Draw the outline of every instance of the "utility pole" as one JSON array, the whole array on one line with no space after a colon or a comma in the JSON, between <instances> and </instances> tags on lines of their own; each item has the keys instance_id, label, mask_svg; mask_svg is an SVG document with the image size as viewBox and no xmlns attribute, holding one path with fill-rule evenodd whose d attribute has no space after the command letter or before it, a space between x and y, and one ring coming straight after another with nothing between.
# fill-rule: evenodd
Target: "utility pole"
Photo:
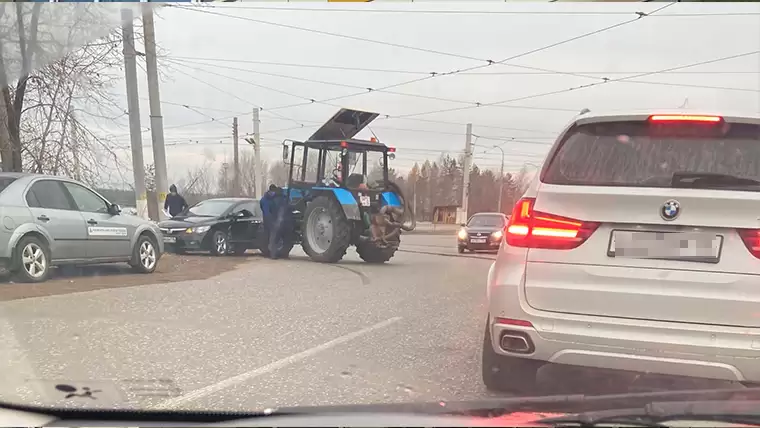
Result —
<instances>
[{"instance_id":1,"label":"utility pole","mask_svg":"<svg viewBox=\"0 0 760 428\"><path fill-rule=\"evenodd\" d=\"M143 26L149 99L150 113L150 122L155 173L155 187L158 204L158 220L166 219L163 209L169 184L168 185L165 145L160 98L156 51L156 46L153 9L153 5L143 3Z\"/></svg>"},{"instance_id":2,"label":"utility pole","mask_svg":"<svg viewBox=\"0 0 760 428\"><path fill-rule=\"evenodd\" d=\"M131 147L137 211L140 217L147 218L147 203L140 120L139 103L136 62L136 54L134 42L133 14L131 9L125 8L121 10L123 41L123 51L125 63L125 74Z\"/></svg>"},{"instance_id":3,"label":"utility pole","mask_svg":"<svg viewBox=\"0 0 760 428\"><path fill-rule=\"evenodd\" d=\"M466 141L464 157L463 174L463 185L462 208L465 217L463 222L466 222L468 217L468 206L470 178L470 172L472 160L472 124L468 123L466 126Z\"/></svg>"},{"instance_id":4,"label":"utility pole","mask_svg":"<svg viewBox=\"0 0 760 428\"><path fill-rule=\"evenodd\" d=\"M260 131L259 108L255 107L253 111L253 127L254 161L255 174L256 182L254 188L254 198L258 198L264 195L266 187L265 178L265 174L262 168L260 153Z\"/></svg>"},{"instance_id":5,"label":"utility pole","mask_svg":"<svg viewBox=\"0 0 760 428\"><path fill-rule=\"evenodd\" d=\"M239 159L238 130L238 118L234 116L233 121L233 151L234 149L233 158L233 192L234 196L240 196L240 176Z\"/></svg>"},{"instance_id":6,"label":"utility pole","mask_svg":"<svg viewBox=\"0 0 760 428\"><path fill-rule=\"evenodd\" d=\"M417 209L417 197L416 193L417 185L419 178L419 173L415 175L415 179L413 185L413 200L412 204L413 206L412 210L414 215L416 216L417 212L416 207Z\"/></svg>"},{"instance_id":7,"label":"utility pole","mask_svg":"<svg viewBox=\"0 0 760 428\"><path fill-rule=\"evenodd\" d=\"M499 179L499 190L498 207L498 211L503 214L502 205L503 184L504 182L504 168L505 154L501 146L496 145L493 147L501 150L501 165Z\"/></svg>"}]
</instances>

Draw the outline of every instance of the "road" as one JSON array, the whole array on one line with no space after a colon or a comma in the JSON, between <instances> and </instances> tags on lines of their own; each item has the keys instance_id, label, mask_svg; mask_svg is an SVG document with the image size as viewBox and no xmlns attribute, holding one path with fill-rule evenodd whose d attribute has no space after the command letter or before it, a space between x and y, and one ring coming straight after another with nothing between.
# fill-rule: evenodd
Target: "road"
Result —
<instances>
[{"instance_id":1,"label":"road","mask_svg":"<svg viewBox=\"0 0 760 428\"><path fill-rule=\"evenodd\" d=\"M0 302L0 370L9 376L0 388L1 398L52 405L244 410L283 406L478 399L491 396L481 384L479 358L484 317L485 280L493 255L457 255L452 236L405 235L402 250L388 265L363 264L352 249L341 263L333 265L312 263L297 249L289 260L274 261L255 256L235 270L209 279L98 290ZM66 393L54 388L59 384L94 390L98 399L76 397L62 401Z\"/></svg>"}]
</instances>

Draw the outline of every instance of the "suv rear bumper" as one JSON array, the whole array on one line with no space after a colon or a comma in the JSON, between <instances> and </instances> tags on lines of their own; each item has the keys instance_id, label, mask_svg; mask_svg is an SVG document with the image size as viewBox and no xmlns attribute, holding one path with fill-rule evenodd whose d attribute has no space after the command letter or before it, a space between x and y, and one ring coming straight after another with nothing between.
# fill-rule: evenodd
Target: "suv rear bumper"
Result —
<instances>
[{"instance_id":1,"label":"suv rear bumper","mask_svg":"<svg viewBox=\"0 0 760 428\"><path fill-rule=\"evenodd\" d=\"M567 314L543 311L530 307L527 302L523 285L525 250L503 245L488 277L488 309L491 316L491 336L495 353L539 360L551 363L575 365L585 367L747 382L760 382L760 328L746 328ZM530 353L508 352L501 348L500 341L504 332L519 333L529 339L533 348ZM533 326L515 325L511 321L496 322L496 318L529 322Z\"/></svg>"}]
</instances>

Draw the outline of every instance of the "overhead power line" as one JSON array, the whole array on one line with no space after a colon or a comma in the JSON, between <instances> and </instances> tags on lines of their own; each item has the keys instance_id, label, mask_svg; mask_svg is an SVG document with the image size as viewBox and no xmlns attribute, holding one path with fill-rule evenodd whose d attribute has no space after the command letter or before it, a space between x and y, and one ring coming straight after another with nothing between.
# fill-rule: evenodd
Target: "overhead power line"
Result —
<instances>
[{"instance_id":1,"label":"overhead power line","mask_svg":"<svg viewBox=\"0 0 760 428\"><path fill-rule=\"evenodd\" d=\"M357 85L352 85L343 83L326 81L308 78L265 72L260 71L200 62L179 60L169 60L178 64L191 69L238 81L242 83L264 88L271 91L282 93L305 100L307 102L290 105L288 106L305 105L309 105L313 103L335 106L332 104L328 104L324 101L318 101L312 98L286 92L267 86L266 87L226 75L199 68L195 68L182 63L187 62L198 65L269 76L280 78L346 88L362 90L363 95L366 91L383 93L414 98L463 104L474 105L479 105L477 101L464 100L410 93L387 90L380 88L369 88ZM577 109L544 107L521 106L501 106L505 108L531 110L577 112ZM288 107L282 106L265 110L269 111Z\"/></svg>"},{"instance_id":2,"label":"overhead power line","mask_svg":"<svg viewBox=\"0 0 760 428\"><path fill-rule=\"evenodd\" d=\"M328 7L324 8L302 7L303 6L292 7L233 5L228 6L215 4L207 5L213 9L246 10L258 10L292 12L326 12L331 13L340 12L364 14L394 14L417 15L421 14L436 15L514 15L547 16L620 16L629 15L633 12L603 11L521 11L491 10L447 10L425 9L390 9L378 8L378 9L362 7L354 9ZM760 15L760 13L750 12L746 13L734 12L725 12L721 13L686 13L659 15L663 17L690 17L713 16L745 16Z\"/></svg>"},{"instance_id":3,"label":"overhead power line","mask_svg":"<svg viewBox=\"0 0 760 428\"><path fill-rule=\"evenodd\" d=\"M244 59L222 58L175 56L168 56L169 59L184 61L195 61L199 63L207 62L218 63L229 63L252 64L271 66L301 68L309 68L331 70L349 71L373 73L423 75L430 75L430 71L375 68L338 66L322 64L312 64L250 60ZM492 72L467 72L457 73L460 75L495 76L502 75L557 75L556 71L507 71L499 72L496 71ZM560 73L595 75L623 75L644 73L646 71L577 71L567 70ZM690 71L674 72L669 74L703 74L707 75L714 74L758 74L760 71L741 71L720 70L716 71ZM264 72L256 71L259 74Z\"/></svg>"},{"instance_id":4,"label":"overhead power line","mask_svg":"<svg viewBox=\"0 0 760 428\"><path fill-rule=\"evenodd\" d=\"M505 58L499 61L477 58L459 54L399 44L313 29L233 15L216 12L210 10L176 5L171 5L171 7L199 12L274 26L353 40L422 52L435 54L481 62L482 64L465 68L453 70L443 73L432 73L426 76L375 89L376 90L386 90L427 80L438 77L468 72L498 64L510 66L515 65L505 63L510 61L584 38L599 34L637 21L643 17L654 14L674 4L669 3L648 13L637 12L636 17L625 21L538 48ZM373 92L370 90L318 101L324 103ZM309 104L301 103L271 108L268 111L300 106ZM561 75L569 73L556 72ZM592 79L598 79L594 75ZM522 67L534 69L533 67ZM541 71L550 71L545 69Z\"/></svg>"},{"instance_id":5,"label":"overhead power line","mask_svg":"<svg viewBox=\"0 0 760 428\"><path fill-rule=\"evenodd\" d=\"M477 107L487 107L495 105L532 99L553 95L576 91L601 85L611 83L658 74L666 73L670 71L698 66L715 63L758 54L760 51L754 51L745 53L728 56L710 60L679 66L664 69L620 78L610 79L600 82L596 82L548 92L539 93L506 100L482 104ZM462 107L435 110L404 115L389 116L395 118L406 118L439 113L467 110L475 107L466 106Z\"/></svg>"},{"instance_id":6,"label":"overhead power line","mask_svg":"<svg viewBox=\"0 0 760 428\"><path fill-rule=\"evenodd\" d=\"M204 66L218 68L295 80L354 89L365 89L361 86L320 80L259 71L193 61L183 61ZM729 91L750 92L760 92L758 89L742 88L661 82L626 80L619 80L624 83L637 84L704 89L713 89ZM180 65L194 70L208 73L258 87L306 100L307 102L297 104L306 105L314 103L322 104L322 102L296 94L285 92L275 88L256 84L227 75L222 74L200 68L196 68L182 64L183 60L169 60L174 62L179 61ZM460 100L443 97L431 96L386 90L367 88L367 90L401 96L464 104L478 107L481 103L474 101ZM491 107L527 110L561 111L575 113L580 110L576 108L544 107L501 105L491 105ZM333 103L325 105L335 106Z\"/></svg>"}]
</instances>

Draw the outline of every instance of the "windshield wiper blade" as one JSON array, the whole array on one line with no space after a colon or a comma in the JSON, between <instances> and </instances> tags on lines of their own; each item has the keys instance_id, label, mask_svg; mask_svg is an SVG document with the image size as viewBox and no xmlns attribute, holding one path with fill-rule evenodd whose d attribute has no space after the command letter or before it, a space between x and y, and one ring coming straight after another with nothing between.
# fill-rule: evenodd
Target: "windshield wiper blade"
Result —
<instances>
[{"instance_id":1,"label":"windshield wiper blade","mask_svg":"<svg viewBox=\"0 0 760 428\"><path fill-rule=\"evenodd\" d=\"M739 177L727 174L711 173L676 172L672 174L671 187L711 187L734 186L753 186L760 185L760 181L752 179Z\"/></svg>"},{"instance_id":2,"label":"windshield wiper blade","mask_svg":"<svg viewBox=\"0 0 760 428\"><path fill-rule=\"evenodd\" d=\"M593 427L602 424L616 423L629 425L652 426L658 427L667 426L667 423L679 420L750 424L755 425L760 424L760 401L684 401L682 402L654 402L639 408L596 411L558 417L546 418L535 422L542 424L576 424L582 427Z\"/></svg>"}]
</instances>

